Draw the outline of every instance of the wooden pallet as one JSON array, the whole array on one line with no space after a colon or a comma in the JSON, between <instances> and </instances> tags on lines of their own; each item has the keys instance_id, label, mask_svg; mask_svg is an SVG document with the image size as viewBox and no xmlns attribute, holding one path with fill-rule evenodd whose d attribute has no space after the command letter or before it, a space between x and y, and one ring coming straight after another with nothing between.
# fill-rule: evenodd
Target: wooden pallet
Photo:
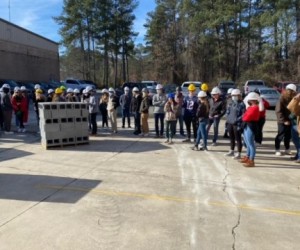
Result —
<instances>
[{"instance_id":1,"label":"wooden pallet","mask_svg":"<svg viewBox=\"0 0 300 250\"><path fill-rule=\"evenodd\" d=\"M41 144L43 148L47 150L50 149L55 149L68 147L73 146L77 147L75 146L85 145L89 144L89 141L81 141L83 142L70 143L58 144L54 144L48 145L50 144L46 145L48 144Z\"/></svg>"}]
</instances>

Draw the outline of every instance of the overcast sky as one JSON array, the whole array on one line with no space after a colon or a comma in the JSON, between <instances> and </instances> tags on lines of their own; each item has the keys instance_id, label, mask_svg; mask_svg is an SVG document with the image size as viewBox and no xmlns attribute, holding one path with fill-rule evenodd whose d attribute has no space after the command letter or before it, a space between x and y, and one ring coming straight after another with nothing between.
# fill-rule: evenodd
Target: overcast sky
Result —
<instances>
[{"instance_id":1,"label":"overcast sky","mask_svg":"<svg viewBox=\"0 0 300 250\"><path fill-rule=\"evenodd\" d=\"M4 19L9 21L9 12L11 22L15 24L31 31L47 38L56 42L60 42L60 37L58 33L59 27L53 20L52 17L60 15L62 11L63 0L0 0L0 18ZM136 39L136 43L143 43L144 33L145 35L145 30L143 26L145 22L148 12L152 11L155 7L155 0L140 0L139 5L135 12L136 18L134 28L135 32L139 32L139 35ZM9 9L9 2L10 4L10 12Z\"/></svg>"}]
</instances>

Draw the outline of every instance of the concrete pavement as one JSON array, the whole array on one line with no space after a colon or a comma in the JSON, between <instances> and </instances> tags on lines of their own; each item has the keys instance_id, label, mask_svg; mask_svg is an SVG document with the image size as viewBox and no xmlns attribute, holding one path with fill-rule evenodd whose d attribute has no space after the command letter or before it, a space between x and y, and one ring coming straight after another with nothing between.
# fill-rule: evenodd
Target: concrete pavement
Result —
<instances>
[{"instance_id":1,"label":"concrete pavement","mask_svg":"<svg viewBox=\"0 0 300 250\"><path fill-rule=\"evenodd\" d=\"M193 145L181 143L182 138L176 137L174 146L164 145L163 139L145 138L133 136L130 129L119 129L120 133L112 136L100 129L100 136L91 138L90 144L45 150L41 146L33 127L31 133L0 136L0 249L16 250L57 249L181 249L300 249L300 165L289 160L289 156L278 157L274 155L274 142L276 127L275 121L266 121L263 146L259 147L255 168L247 169L234 160L223 155L229 148L229 142L222 138L217 147L213 147L207 152L194 152L189 148ZM152 120L149 128L153 128Z\"/></svg>"}]
</instances>

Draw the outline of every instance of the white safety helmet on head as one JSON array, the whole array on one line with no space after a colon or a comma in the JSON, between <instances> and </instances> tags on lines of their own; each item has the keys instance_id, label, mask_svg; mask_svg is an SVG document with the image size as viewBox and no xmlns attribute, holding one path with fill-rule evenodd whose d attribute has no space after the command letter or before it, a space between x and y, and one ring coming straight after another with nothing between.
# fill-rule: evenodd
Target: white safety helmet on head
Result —
<instances>
[{"instance_id":1,"label":"white safety helmet on head","mask_svg":"<svg viewBox=\"0 0 300 250\"><path fill-rule=\"evenodd\" d=\"M53 89L49 89L48 92L48 94L50 94L54 93L54 90Z\"/></svg>"},{"instance_id":2,"label":"white safety helmet on head","mask_svg":"<svg viewBox=\"0 0 300 250\"><path fill-rule=\"evenodd\" d=\"M111 92L115 93L115 92L114 88L110 87L108 91Z\"/></svg>"},{"instance_id":3,"label":"white safety helmet on head","mask_svg":"<svg viewBox=\"0 0 300 250\"><path fill-rule=\"evenodd\" d=\"M6 83L4 84L3 84L2 88L6 88L10 89L10 85Z\"/></svg>"},{"instance_id":4,"label":"white safety helmet on head","mask_svg":"<svg viewBox=\"0 0 300 250\"><path fill-rule=\"evenodd\" d=\"M231 93L232 96L241 95L241 91L238 89L233 89Z\"/></svg>"},{"instance_id":5,"label":"white safety helmet on head","mask_svg":"<svg viewBox=\"0 0 300 250\"><path fill-rule=\"evenodd\" d=\"M25 86L21 86L20 90L23 91L27 91L26 87Z\"/></svg>"},{"instance_id":6,"label":"white safety helmet on head","mask_svg":"<svg viewBox=\"0 0 300 250\"><path fill-rule=\"evenodd\" d=\"M85 88L86 92L87 93L93 90L94 89L90 86L88 86Z\"/></svg>"},{"instance_id":7,"label":"white safety helmet on head","mask_svg":"<svg viewBox=\"0 0 300 250\"><path fill-rule=\"evenodd\" d=\"M217 94L221 94L221 90L217 87L214 87L212 90L211 94L213 95Z\"/></svg>"},{"instance_id":8,"label":"white safety helmet on head","mask_svg":"<svg viewBox=\"0 0 300 250\"><path fill-rule=\"evenodd\" d=\"M19 87L15 87L14 90L14 92L16 92L20 91L20 88Z\"/></svg>"},{"instance_id":9,"label":"white safety helmet on head","mask_svg":"<svg viewBox=\"0 0 300 250\"><path fill-rule=\"evenodd\" d=\"M39 84L35 84L34 89L41 89L41 86Z\"/></svg>"},{"instance_id":10,"label":"white safety helmet on head","mask_svg":"<svg viewBox=\"0 0 300 250\"><path fill-rule=\"evenodd\" d=\"M125 93L127 91L128 92L130 90L129 87L126 86L124 89Z\"/></svg>"},{"instance_id":11,"label":"white safety helmet on head","mask_svg":"<svg viewBox=\"0 0 300 250\"><path fill-rule=\"evenodd\" d=\"M200 98L207 97L207 93L204 91L200 91L198 94L199 99Z\"/></svg>"},{"instance_id":12,"label":"white safety helmet on head","mask_svg":"<svg viewBox=\"0 0 300 250\"><path fill-rule=\"evenodd\" d=\"M76 94L80 93L80 90L76 88L75 88L73 92Z\"/></svg>"},{"instance_id":13,"label":"white safety helmet on head","mask_svg":"<svg viewBox=\"0 0 300 250\"><path fill-rule=\"evenodd\" d=\"M85 94L87 93L86 89L83 89L82 93Z\"/></svg>"},{"instance_id":14,"label":"white safety helmet on head","mask_svg":"<svg viewBox=\"0 0 300 250\"><path fill-rule=\"evenodd\" d=\"M234 89L233 88L229 88L227 92L227 94L232 94L232 92Z\"/></svg>"},{"instance_id":15,"label":"white safety helmet on head","mask_svg":"<svg viewBox=\"0 0 300 250\"><path fill-rule=\"evenodd\" d=\"M297 88L295 84L288 84L286 87L286 89L289 89L295 92L297 92Z\"/></svg>"},{"instance_id":16,"label":"white safety helmet on head","mask_svg":"<svg viewBox=\"0 0 300 250\"><path fill-rule=\"evenodd\" d=\"M68 88L67 91L67 93L73 93L74 91L72 88Z\"/></svg>"},{"instance_id":17,"label":"white safety helmet on head","mask_svg":"<svg viewBox=\"0 0 300 250\"><path fill-rule=\"evenodd\" d=\"M139 92L139 89L136 87L134 87L133 90L133 92Z\"/></svg>"},{"instance_id":18,"label":"white safety helmet on head","mask_svg":"<svg viewBox=\"0 0 300 250\"><path fill-rule=\"evenodd\" d=\"M246 97L247 101L253 100L258 101L259 101L259 97L260 98L258 94L254 92L250 92Z\"/></svg>"},{"instance_id":19,"label":"white safety helmet on head","mask_svg":"<svg viewBox=\"0 0 300 250\"><path fill-rule=\"evenodd\" d=\"M109 93L109 92L105 87L101 92L102 94L105 93Z\"/></svg>"},{"instance_id":20,"label":"white safety helmet on head","mask_svg":"<svg viewBox=\"0 0 300 250\"><path fill-rule=\"evenodd\" d=\"M163 87L161 84L157 84L156 86L156 90L160 90L164 88Z\"/></svg>"}]
</instances>

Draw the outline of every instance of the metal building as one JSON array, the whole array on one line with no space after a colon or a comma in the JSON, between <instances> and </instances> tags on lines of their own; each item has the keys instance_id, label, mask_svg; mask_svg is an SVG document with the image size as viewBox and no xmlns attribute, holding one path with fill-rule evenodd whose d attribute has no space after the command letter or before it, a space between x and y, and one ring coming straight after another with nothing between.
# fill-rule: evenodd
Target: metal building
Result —
<instances>
[{"instance_id":1,"label":"metal building","mask_svg":"<svg viewBox=\"0 0 300 250\"><path fill-rule=\"evenodd\" d=\"M59 62L58 43L52 41L48 39L22 28L7 21L0 18L0 79L10 79L20 81L48 81L53 80L58 81L60 80L59 69Z\"/></svg>"}]
</instances>

